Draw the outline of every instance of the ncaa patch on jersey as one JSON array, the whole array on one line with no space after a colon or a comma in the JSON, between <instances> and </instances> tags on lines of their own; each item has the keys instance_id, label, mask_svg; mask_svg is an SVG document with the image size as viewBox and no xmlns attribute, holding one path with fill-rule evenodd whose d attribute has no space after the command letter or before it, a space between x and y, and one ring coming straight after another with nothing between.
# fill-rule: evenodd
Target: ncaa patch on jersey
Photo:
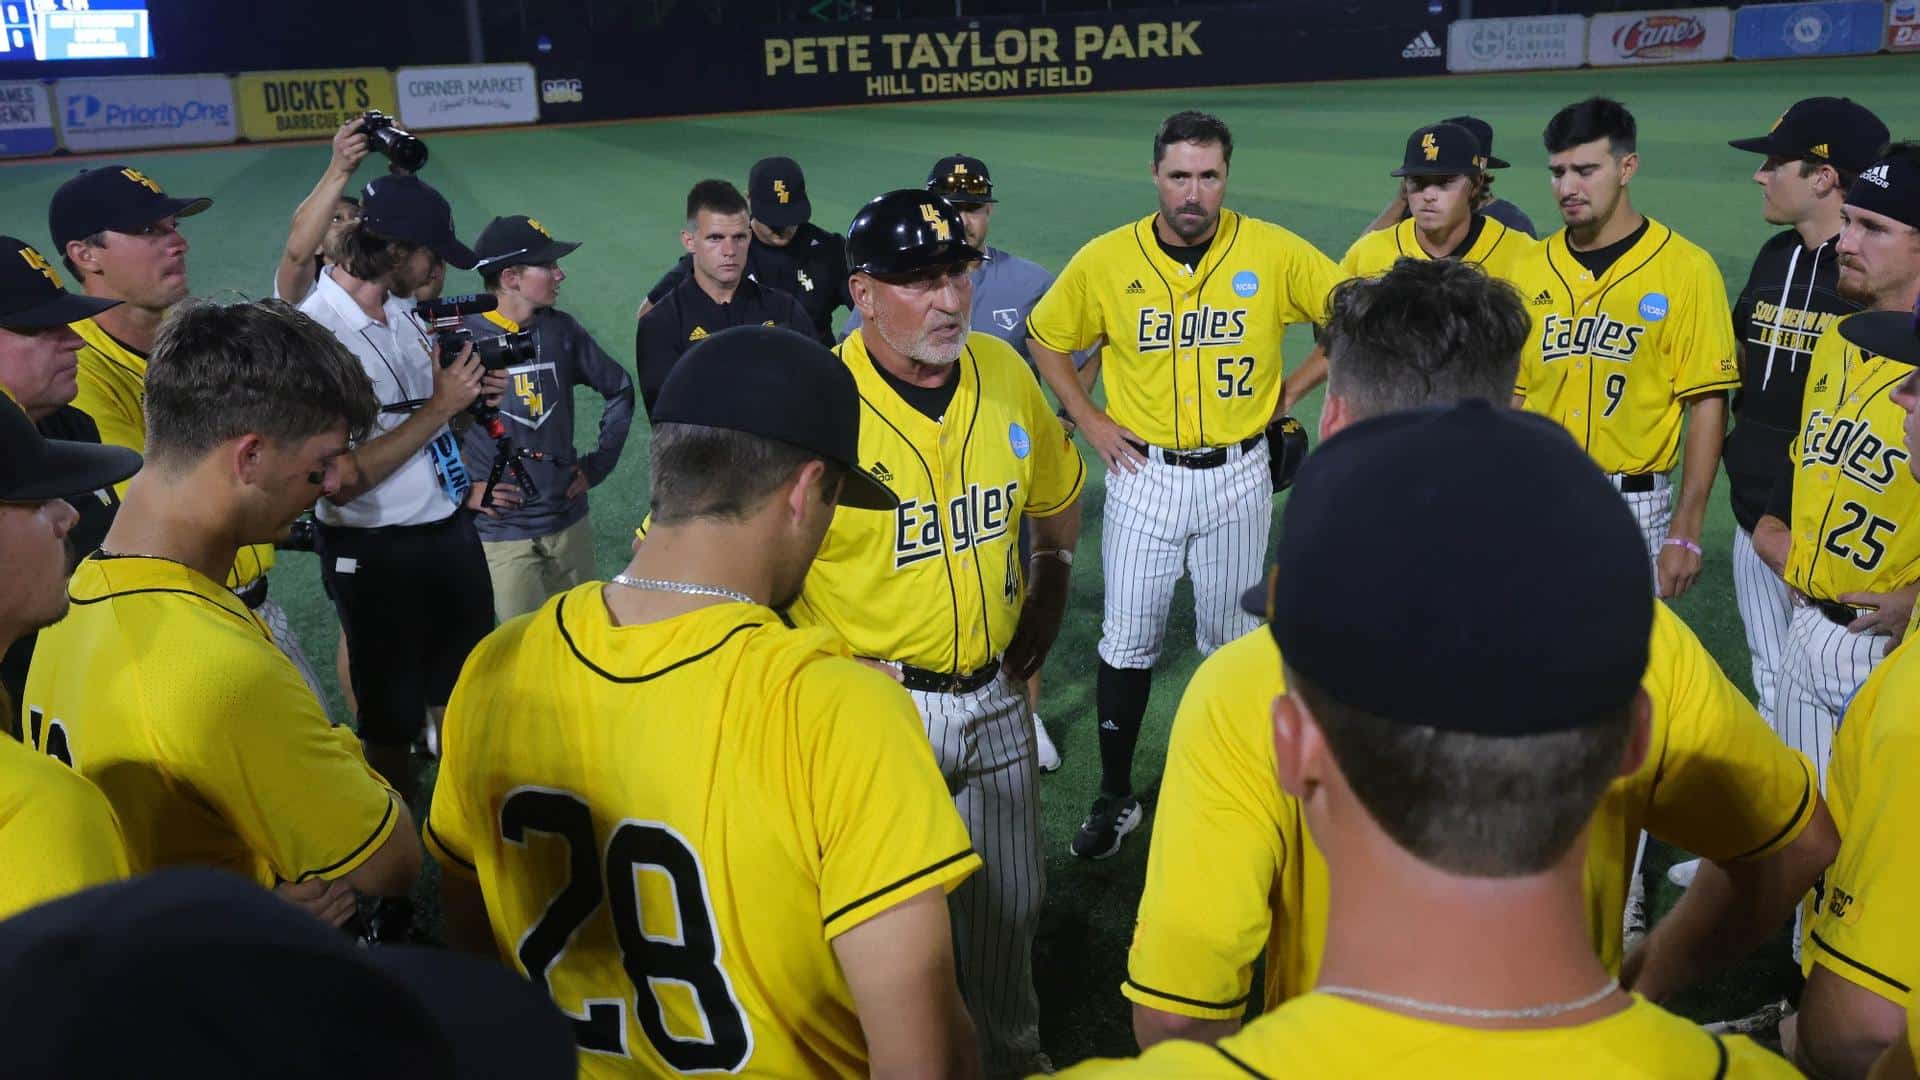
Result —
<instances>
[{"instance_id":1,"label":"ncaa patch on jersey","mask_svg":"<svg viewBox=\"0 0 1920 1080\"><path fill-rule=\"evenodd\" d=\"M1031 442L1029 434L1018 422L1009 424L1009 439L1012 452L1017 459L1025 459L1031 451Z\"/></svg>"},{"instance_id":2,"label":"ncaa patch on jersey","mask_svg":"<svg viewBox=\"0 0 1920 1080\"><path fill-rule=\"evenodd\" d=\"M1657 322L1662 320L1667 316L1669 308L1668 298L1662 293L1654 292L1645 295L1639 300L1638 311L1642 318L1650 322Z\"/></svg>"},{"instance_id":3,"label":"ncaa patch on jersey","mask_svg":"<svg viewBox=\"0 0 1920 1080\"><path fill-rule=\"evenodd\" d=\"M1253 271L1243 270L1236 273L1232 280L1232 288L1237 295L1243 298L1253 297L1259 291L1259 279Z\"/></svg>"}]
</instances>

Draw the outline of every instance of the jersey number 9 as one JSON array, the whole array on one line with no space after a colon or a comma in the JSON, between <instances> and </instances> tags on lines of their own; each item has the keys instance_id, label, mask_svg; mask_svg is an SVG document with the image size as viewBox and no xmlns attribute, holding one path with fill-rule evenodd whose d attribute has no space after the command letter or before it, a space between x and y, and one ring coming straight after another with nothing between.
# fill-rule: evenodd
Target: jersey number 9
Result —
<instances>
[{"instance_id":1,"label":"jersey number 9","mask_svg":"<svg viewBox=\"0 0 1920 1080\"><path fill-rule=\"evenodd\" d=\"M696 853L667 825L629 820L622 823L606 842L603 879L589 806L570 792L522 788L506 798L499 813L503 839L524 848L529 831L560 837L568 847L569 879L539 920L522 935L516 954L529 977L551 992L547 977L574 935L606 898L623 966L634 991L634 1015L657 1054L677 1072L736 1071L750 1058L753 1042L751 1028L720 962L720 949L702 867ZM625 998L585 1001L586 1016L573 1015L576 1041L585 1050L627 1056ZM677 935L650 935L643 926L635 874L642 869L664 873L671 881L679 926ZM707 1041L679 1038L665 1028L665 1011L652 989L654 979L689 987L706 1028ZM640 987L653 1001L639 1000Z\"/></svg>"},{"instance_id":2,"label":"jersey number 9","mask_svg":"<svg viewBox=\"0 0 1920 1080\"><path fill-rule=\"evenodd\" d=\"M1603 418L1612 416L1623 399L1626 382L1625 373L1615 372L1608 375L1604 384L1604 390L1608 402L1602 414Z\"/></svg>"}]
</instances>

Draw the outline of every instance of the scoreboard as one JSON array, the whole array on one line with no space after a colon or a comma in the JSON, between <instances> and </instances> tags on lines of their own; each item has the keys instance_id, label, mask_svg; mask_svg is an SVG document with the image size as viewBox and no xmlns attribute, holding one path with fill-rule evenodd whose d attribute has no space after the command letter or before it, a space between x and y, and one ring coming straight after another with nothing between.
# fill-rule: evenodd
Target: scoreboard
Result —
<instances>
[{"instance_id":1,"label":"scoreboard","mask_svg":"<svg viewBox=\"0 0 1920 1080\"><path fill-rule=\"evenodd\" d=\"M153 53L146 0L0 0L0 63L26 61L138 59L152 58Z\"/></svg>"}]
</instances>

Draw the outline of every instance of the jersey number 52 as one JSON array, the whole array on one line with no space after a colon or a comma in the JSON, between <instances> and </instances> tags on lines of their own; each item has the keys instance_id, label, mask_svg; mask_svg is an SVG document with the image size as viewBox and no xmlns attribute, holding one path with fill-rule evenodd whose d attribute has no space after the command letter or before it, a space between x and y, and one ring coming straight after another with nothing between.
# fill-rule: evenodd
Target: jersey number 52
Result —
<instances>
[{"instance_id":1,"label":"jersey number 52","mask_svg":"<svg viewBox=\"0 0 1920 1080\"><path fill-rule=\"evenodd\" d=\"M625 971L633 987L633 1014L654 1049L667 1064L679 1072L738 1070L752 1054L752 1030L724 969L703 869L696 853L677 832L664 824L627 820L613 831L600 858L589 805L570 792L523 788L509 795L499 812L502 835L509 844L525 847L528 833L538 832L562 838L568 848L569 880L521 939L516 953L528 976L550 992L549 974L574 935L606 899ZM609 1000L585 1000L585 1017L572 1013L577 1044L585 1050L627 1056L626 996ZM679 927L677 936L650 935L643 926L636 876L640 869L662 873L671 880ZM706 1028L707 1041L679 1038L665 1028L665 1011L652 988L654 980L690 987Z\"/></svg>"}]
</instances>

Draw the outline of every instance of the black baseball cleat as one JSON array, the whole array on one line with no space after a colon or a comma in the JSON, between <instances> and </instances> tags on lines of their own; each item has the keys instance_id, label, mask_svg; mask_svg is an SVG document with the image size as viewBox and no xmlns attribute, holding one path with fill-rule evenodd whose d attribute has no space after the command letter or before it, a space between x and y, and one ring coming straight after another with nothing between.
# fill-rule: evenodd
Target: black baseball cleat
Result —
<instances>
[{"instance_id":1,"label":"black baseball cleat","mask_svg":"<svg viewBox=\"0 0 1920 1080\"><path fill-rule=\"evenodd\" d=\"M1104 859L1119 851L1123 837L1140 825L1143 815L1139 801L1133 795L1119 796L1101 795L1095 800L1089 813L1070 845L1072 853L1083 858Z\"/></svg>"}]
</instances>

